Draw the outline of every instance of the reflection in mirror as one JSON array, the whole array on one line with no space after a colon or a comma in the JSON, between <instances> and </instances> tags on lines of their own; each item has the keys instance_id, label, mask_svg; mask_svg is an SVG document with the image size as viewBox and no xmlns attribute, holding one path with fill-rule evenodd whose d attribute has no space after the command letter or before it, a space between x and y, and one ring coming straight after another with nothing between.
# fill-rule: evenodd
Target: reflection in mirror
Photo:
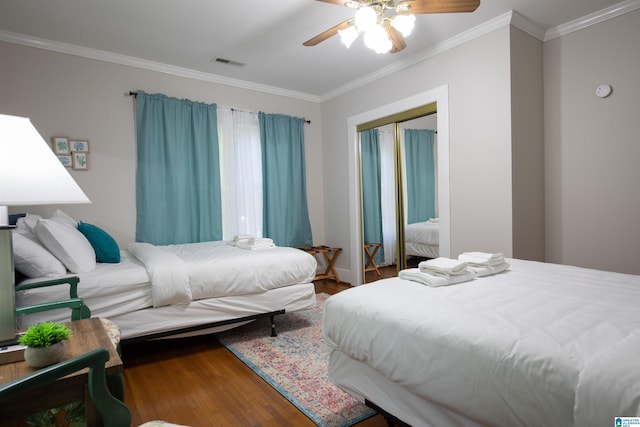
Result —
<instances>
[{"instance_id":1,"label":"reflection in mirror","mask_svg":"<svg viewBox=\"0 0 640 427\"><path fill-rule=\"evenodd\" d=\"M395 150L394 130L392 125L388 125L360 132L362 188L362 208L364 261L365 278L369 276L380 277L380 268L396 265L396 185Z\"/></svg>"},{"instance_id":2,"label":"reflection in mirror","mask_svg":"<svg viewBox=\"0 0 640 427\"><path fill-rule=\"evenodd\" d=\"M407 267L416 267L419 262L426 258L435 258L439 256L439 222L437 206L438 195L437 190L437 128L436 114L401 123L401 139L403 172L404 204L406 214L404 218L404 234L406 263Z\"/></svg>"},{"instance_id":3,"label":"reflection in mirror","mask_svg":"<svg viewBox=\"0 0 640 427\"><path fill-rule=\"evenodd\" d=\"M368 283L383 277L395 276L400 269L416 266L421 259L438 257L437 185L436 114L360 131L360 153L364 282Z\"/></svg>"}]
</instances>

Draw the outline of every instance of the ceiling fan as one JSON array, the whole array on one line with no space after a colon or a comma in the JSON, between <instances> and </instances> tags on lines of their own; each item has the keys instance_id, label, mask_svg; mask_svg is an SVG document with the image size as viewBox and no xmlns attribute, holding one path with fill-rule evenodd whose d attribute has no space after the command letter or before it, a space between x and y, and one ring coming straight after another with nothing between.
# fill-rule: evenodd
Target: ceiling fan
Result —
<instances>
[{"instance_id":1,"label":"ceiling fan","mask_svg":"<svg viewBox=\"0 0 640 427\"><path fill-rule=\"evenodd\" d=\"M304 46L314 46L327 39L337 34L341 35L341 40L348 48L360 33L364 33L364 41L367 46L379 53L389 52L394 53L401 51L406 45L403 37L407 37L413 29L415 18L414 14L448 13L471 12L475 11L480 4L480 0L317 0L327 3L345 6L356 10L354 18L342 22L303 43Z\"/></svg>"}]
</instances>

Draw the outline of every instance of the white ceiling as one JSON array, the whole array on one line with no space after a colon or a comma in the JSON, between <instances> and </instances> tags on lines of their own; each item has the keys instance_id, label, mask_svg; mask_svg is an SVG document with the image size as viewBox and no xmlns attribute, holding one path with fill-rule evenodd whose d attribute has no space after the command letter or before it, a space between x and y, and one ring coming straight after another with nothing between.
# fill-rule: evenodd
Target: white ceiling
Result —
<instances>
[{"instance_id":1,"label":"white ceiling","mask_svg":"<svg viewBox=\"0 0 640 427\"><path fill-rule=\"evenodd\" d=\"M361 39L354 42L350 49L344 48L337 35L313 47L303 47L303 42L352 16L353 11L345 7L312 0L1 0L0 5L0 40L8 41L127 63L270 91L280 89L304 98L319 99L383 70L408 64L461 33L469 34L514 10L541 40L551 30L594 21L598 16L610 14L619 9L638 8L639 0L531 0L483 0L474 13L416 15L416 27L412 35L406 39L407 48L396 54L377 54L364 46ZM215 56L245 64L241 66L227 65L211 61Z\"/></svg>"}]
</instances>

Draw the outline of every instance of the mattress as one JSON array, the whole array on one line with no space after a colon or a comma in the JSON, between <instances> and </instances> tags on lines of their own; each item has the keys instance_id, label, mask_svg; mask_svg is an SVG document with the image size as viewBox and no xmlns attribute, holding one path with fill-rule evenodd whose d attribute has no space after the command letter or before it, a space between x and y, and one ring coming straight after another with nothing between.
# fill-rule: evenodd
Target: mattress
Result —
<instances>
[{"instance_id":1,"label":"mattress","mask_svg":"<svg viewBox=\"0 0 640 427\"><path fill-rule=\"evenodd\" d=\"M426 222L413 223L405 226L405 239L407 243L415 243L425 245L435 246L439 245L439 223L430 221L424 221Z\"/></svg>"},{"instance_id":2,"label":"mattress","mask_svg":"<svg viewBox=\"0 0 640 427\"><path fill-rule=\"evenodd\" d=\"M427 258L435 258L439 257L439 245L426 245L417 243L413 243L407 242L405 247L406 255L409 256L415 256Z\"/></svg>"},{"instance_id":3,"label":"mattress","mask_svg":"<svg viewBox=\"0 0 640 427\"><path fill-rule=\"evenodd\" d=\"M431 221L408 224L405 228L405 249L406 255L430 258L437 258L439 255L439 223Z\"/></svg>"},{"instance_id":4,"label":"mattress","mask_svg":"<svg viewBox=\"0 0 640 427\"><path fill-rule=\"evenodd\" d=\"M121 262L116 264L99 263L93 271L79 274L78 295L91 310L93 316L108 317L122 328L123 337L171 329L170 325L182 327L288 308L292 310L310 308L315 304L315 294L312 283L316 268L316 261L311 255L293 248L278 247L256 250L241 249L220 241L158 247L164 254L162 261L169 259L171 263L160 265L150 257L138 258L127 250L121 250ZM17 292L16 299L18 306L30 305L69 298L68 284ZM162 289L175 286L166 284L165 272L187 289L179 299L164 298L161 305L157 302L156 281L162 282ZM42 320L64 321L69 319L69 310L56 310L19 318L21 328ZM184 272L184 277L174 271ZM141 310L148 310L143 316Z\"/></svg>"},{"instance_id":5,"label":"mattress","mask_svg":"<svg viewBox=\"0 0 640 427\"><path fill-rule=\"evenodd\" d=\"M340 377L340 364L337 359L344 358L363 364L411 396L446 409L447 413L482 425L513 426L561 425L570 426L591 426L610 425L615 416L640 416L640 371L637 360L640 349L640 276L629 275L558 265L518 260L508 260L512 268L507 272L446 287L433 288L396 278L383 280L342 292L327 299L323 324L324 334L331 348L330 377ZM366 387L354 381L351 392L358 388L361 398L367 397ZM349 391L349 379L340 378L341 386ZM385 402L374 402L386 410ZM403 413L393 413L402 420Z\"/></svg>"}]
</instances>

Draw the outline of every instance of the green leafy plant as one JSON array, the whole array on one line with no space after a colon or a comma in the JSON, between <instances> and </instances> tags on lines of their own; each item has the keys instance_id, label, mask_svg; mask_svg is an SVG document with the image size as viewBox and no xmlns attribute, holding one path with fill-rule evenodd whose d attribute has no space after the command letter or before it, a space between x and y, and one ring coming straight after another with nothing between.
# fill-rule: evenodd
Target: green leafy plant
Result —
<instances>
[{"instance_id":1,"label":"green leafy plant","mask_svg":"<svg viewBox=\"0 0 640 427\"><path fill-rule=\"evenodd\" d=\"M31 326L27 329L26 333L19 338L20 344L30 347L37 348L48 347L61 341L69 339L71 336L71 332L64 324L53 322L43 322Z\"/></svg>"}]
</instances>

